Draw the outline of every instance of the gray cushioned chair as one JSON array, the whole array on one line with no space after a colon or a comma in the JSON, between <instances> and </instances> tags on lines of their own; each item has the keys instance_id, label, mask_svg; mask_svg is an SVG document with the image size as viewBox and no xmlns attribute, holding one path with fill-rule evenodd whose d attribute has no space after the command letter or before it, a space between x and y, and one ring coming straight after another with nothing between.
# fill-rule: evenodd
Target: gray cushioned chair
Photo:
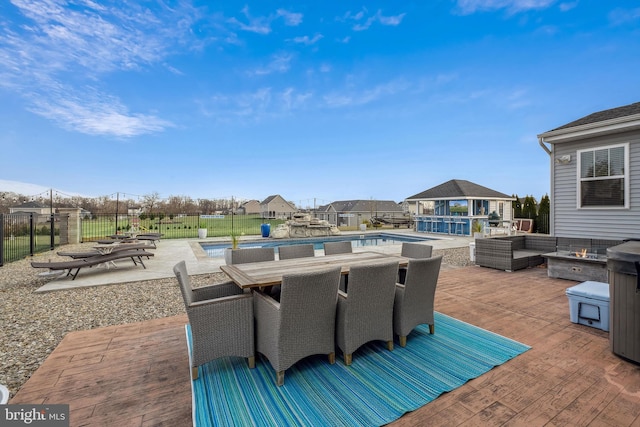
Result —
<instances>
[{"instance_id":1,"label":"gray cushioned chair","mask_svg":"<svg viewBox=\"0 0 640 427\"><path fill-rule=\"evenodd\" d=\"M346 253L353 253L351 241L342 241L338 242L324 242L324 249L325 255L330 255Z\"/></svg>"},{"instance_id":2,"label":"gray cushioned chair","mask_svg":"<svg viewBox=\"0 0 640 427\"><path fill-rule=\"evenodd\" d=\"M325 242L323 246L325 255L331 255L348 253L352 253L353 249L352 245L350 241L341 241L337 242ZM342 275L341 278L339 289L344 292L348 291L347 290L348 282L348 275Z\"/></svg>"},{"instance_id":3,"label":"gray cushioned chair","mask_svg":"<svg viewBox=\"0 0 640 427\"><path fill-rule=\"evenodd\" d=\"M192 379L198 379L198 367L212 360L226 356L235 356L246 357L250 368L255 367L254 324L252 295L243 293L241 289L232 282L228 282L195 288L191 287L190 281L186 268L185 262L181 260L173 269L180 286L191 329L192 341Z\"/></svg>"},{"instance_id":4,"label":"gray cushioned chair","mask_svg":"<svg viewBox=\"0 0 640 427\"><path fill-rule=\"evenodd\" d=\"M314 244L299 244L297 245L280 246L278 249L279 255L279 260L292 259L306 257L314 257L315 255Z\"/></svg>"},{"instance_id":5,"label":"gray cushioned chair","mask_svg":"<svg viewBox=\"0 0 640 427\"><path fill-rule=\"evenodd\" d=\"M350 269L349 289L348 293L339 292L337 311L336 330L336 343L343 353L345 365L350 365L352 360L352 354L365 343L375 340L386 341L388 350L393 350L393 312L396 280L398 269L398 261L371 265L355 266Z\"/></svg>"},{"instance_id":6,"label":"gray cushioned chair","mask_svg":"<svg viewBox=\"0 0 640 427\"><path fill-rule=\"evenodd\" d=\"M230 260L226 260L228 264L240 264L247 263L256 262L275 261L275 253L274 248L270 247L265 248L245 248L235 249L231 250Z\"/></svg>"},{"instance_id":7,"label":"gray cushioned chair","mask_svg":"<svg viewBox=\"0 0 640 427\"><path fill-rule=\"evenodd\" d=\"M328 354L330 363L335 363L335 324L338 287L341 267L335 267L312 273L294 274L284 275L282 280L280 302L261 292L254 292L254 312L256 320L256 350L267 358L276 372L277 386L284 385L284 371L300 360L308 356L318 354Z\"/></svg>"},{"instance_id":8,"label":"gray cushioned chair","mask_svg":"<svg viewBox=\"0 0 640 427\"><path fill-rule=\"evenodd\" d=\"M422 258L429 258L432 256L432 252L433 246L419 243L404 242L402 245L401 256L409 258L419 259ZM400 267L398 277L398 282L402 284L405 283L406 273L406 267Z\"/></svg>"},{"instance_id":9,"label":"gray cushioned chair","mask_svg":"<svg viewBox=\"0 0 640 427\"><path fill-rule=\"evenodd\" d=\"M434 297L442 259L442 255L435 257L424 259L415 259L409 260L405 284L396 284L394 308L394 319L393 323L394 333L399 336L399 342L402 347L406 346L407 335L419 324L429 324L430 334L434 334Z\"/></svg>"}]
</instances>

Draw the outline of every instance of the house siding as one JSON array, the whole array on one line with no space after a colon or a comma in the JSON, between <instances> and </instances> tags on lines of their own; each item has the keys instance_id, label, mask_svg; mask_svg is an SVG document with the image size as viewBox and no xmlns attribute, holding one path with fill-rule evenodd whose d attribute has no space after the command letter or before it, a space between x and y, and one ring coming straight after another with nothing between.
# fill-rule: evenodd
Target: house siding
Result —
<instances>
[{"instance_id":1,"label":"house siding","mask_svg":"<svg viewBox=\"0 0 640 427\"><path fill-rule=\"evenodd\" d=\"M592 138L571 142L554 144L554 159L564 155L571 155L571 161L567 164L554 164L552 186L554 209L552 231L554 235L562 237L582 237L615 239L640 238L640 134L636 132L626 132L621 134ZM629 208L577 209L577 191L578 181L577 170L578 162L576 150L580 150L625 143L629 143L629 187L629 193L625 196L629 198Z\"/></svg>"}]
</instances>

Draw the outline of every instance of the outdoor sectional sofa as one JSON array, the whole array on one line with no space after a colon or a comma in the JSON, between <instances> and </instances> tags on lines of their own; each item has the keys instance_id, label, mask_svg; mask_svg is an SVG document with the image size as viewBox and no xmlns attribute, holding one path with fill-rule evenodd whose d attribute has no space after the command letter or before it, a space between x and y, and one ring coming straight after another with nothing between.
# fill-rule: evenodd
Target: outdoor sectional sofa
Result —
<instances>
[{"instance_id":1,"label":"outdoor sectional sofa","mask_svg":"<svg viewBox=\"0 0 640 427\"><path fill-rule=\"evenodd\" d=\"M545 235L527 234L526 235L510 236L475 239L475 265L508 271L514 271L542 264L546 261L542 254L564 250L577 246L588 248L606 248L623 243L618 240L557 237Z\"/></svg>"}]
</instances>

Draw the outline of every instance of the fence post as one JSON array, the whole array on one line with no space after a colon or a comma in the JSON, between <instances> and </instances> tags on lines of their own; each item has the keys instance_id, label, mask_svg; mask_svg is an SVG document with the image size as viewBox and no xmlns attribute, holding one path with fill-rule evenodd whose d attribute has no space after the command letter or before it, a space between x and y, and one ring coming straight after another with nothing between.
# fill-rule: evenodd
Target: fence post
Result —
<instances>
[{"instance_id":1,"label":"fence post","mask_svg":"<svg viewBox=\"0 0 640 427\"><path fill-rule=\"evenodd\" d=\"M52 213L50 216L50 250L54 250L55 246L55 214Z\"/></svg>"},{"instance_id":2,"label":"fence post","mask_svg":"<svg viewBox=\"0 0 640 427\"><path fill-rule=\"evenodd\" d=\"M4 214L0 214L0 267L4 265L4 247L5 243L4 234Z\"/></svg>"},{"instance_id":3,"label":"fence post","mask_svg":"<svg viewBox=\"0 0 640 427\"><path fill-rule=\"evenodd\" d=\"M35 252L35 240L34 219L34 214L30 212L29 217L29 225L30 231L29 229L30 241L30 255L33 256Z\"/></svg>"}]
</instances>

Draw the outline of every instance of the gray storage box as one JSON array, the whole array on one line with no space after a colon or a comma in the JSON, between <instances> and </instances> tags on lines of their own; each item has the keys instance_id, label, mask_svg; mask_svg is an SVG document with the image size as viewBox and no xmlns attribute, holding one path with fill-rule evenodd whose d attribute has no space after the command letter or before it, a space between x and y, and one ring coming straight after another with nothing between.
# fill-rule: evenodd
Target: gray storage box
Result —
<instances>
[{"instance_id":1,"label":"gray storage box","mask_svg":"<svg viewBox=\"0 0 640 427\"><path fill-rule=\"evenodd\" d=\"M571 322L602 329L604 331L609 331L609 286L607 283L591 281L586 281L570 288L566 289L566 294L569 300L570 318Z\"/></svg>"}]
</instances>

